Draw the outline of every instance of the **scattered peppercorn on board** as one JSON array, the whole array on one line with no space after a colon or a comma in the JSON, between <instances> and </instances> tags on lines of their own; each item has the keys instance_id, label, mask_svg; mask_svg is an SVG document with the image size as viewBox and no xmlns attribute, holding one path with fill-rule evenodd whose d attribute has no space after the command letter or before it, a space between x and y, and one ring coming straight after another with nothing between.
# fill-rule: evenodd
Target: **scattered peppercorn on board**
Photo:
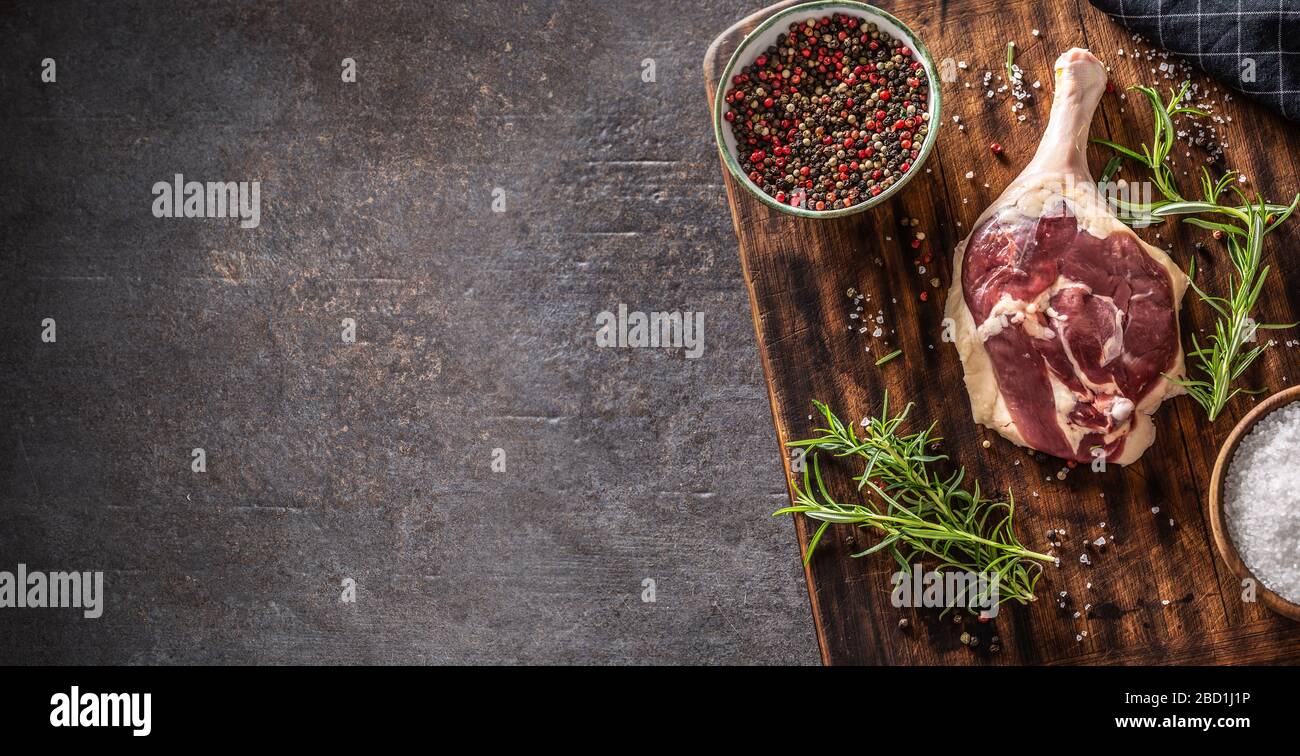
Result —
<instances>
[{"instance_id":1,"label":"scattered peppercorn on board","mask_svg":"<svg viewBox=\"0 0 1300 756\"><path fill-rule=\"evenodd\" d=\"M936 151L900 195L867 212L839 219L806 219L785 215L749 195L722 169L780 444L812 434L812 399L824 400L845 419L876 413L885 390L894 402L914 402L913 430L937 422L945 452L987 491L1014 494L1018 535L1028 548L1060 555L1060 567L1047 566L1032 605L1005 604L998 618L983 624L962 613L894 608L888 579L898 566L884 554L850 558L877 541L873 533L838 525L828 531L805 570L823 660L829 664L1223 664L1300 663L1300 626L1242 599L1243 589L1215 553L1206 511L1210 476L1220 443L1257 401L1239 396L1213 424L1189 397L1170 400L1156 413L1157 442L1135 465L1095 472L1024 450L973 424L955 348L942 340L942 318L953 249L980 213L1031 158L1047 121L1055 56L1073 46L1087 47L1107 64L1115 91L1107 93L1093 125L1093 135L1134 147L1150 136L1151 112L1143 100L1122 94L1130 83L1174 87L1183 77L1165 78L1176 59L1146 56L1153 44L1139 41L1083 0L970 0L877 3L916 31L942 69L944 110ZM1287 199L1300 189L1300 132L1270 111L1215 85L1211 93L1229 166L1250 180L1241 188ZM1300 321L1300 264L1295 220L1271 237L1264 252L1274 267L1261 297L1262 323ZM1220 292L1231 269L1224 248L1201 229L1170 223L1138 232L1185 267L1195 255L1199 285ZM1277 391L1300 380L1300 332L1290 329L1270 333L1277 342L1249 371L1246 384ZM797 3L784 1L744 19L715 39L703 62L708 101L712 105L720 74L741 39L769 15ZM1214 323L1213 313L1190 292L1182 310L1184 345ZM1180 178L1191 188L1207 150L1181 144L1174 150ZM1012 41L1028 97L1017 99L1005 85L1007 46ZM827 484L851 500L850 470L835 466ZM815 524L795 518L800 554L806 551ZM1093 174L1099 176L1111 153L1097 146L1089 152ZM1119 178L1145 180L1140 167L1126 164Z\"/></svg>"}]
</instances>

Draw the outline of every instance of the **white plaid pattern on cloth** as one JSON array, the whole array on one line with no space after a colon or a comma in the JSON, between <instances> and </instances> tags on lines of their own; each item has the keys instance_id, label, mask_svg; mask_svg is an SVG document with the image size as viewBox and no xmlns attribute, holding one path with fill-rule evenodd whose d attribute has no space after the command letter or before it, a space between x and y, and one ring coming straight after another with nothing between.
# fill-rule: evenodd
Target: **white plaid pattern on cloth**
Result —
<instances>
[{"instance_id":1,"label":"white plaid pattern on cloth","mask_svg":"<svg viewBox=\"0 0 1300 756\"><path fill-rule=\"evenodd\" d=\"M1188 60L1229 86L1276 109L1289 119L1300 120L1300 0L1089 0L1092 4L1114 18L1117 22L1163 48Z\"/></svg>"}]
</instances>

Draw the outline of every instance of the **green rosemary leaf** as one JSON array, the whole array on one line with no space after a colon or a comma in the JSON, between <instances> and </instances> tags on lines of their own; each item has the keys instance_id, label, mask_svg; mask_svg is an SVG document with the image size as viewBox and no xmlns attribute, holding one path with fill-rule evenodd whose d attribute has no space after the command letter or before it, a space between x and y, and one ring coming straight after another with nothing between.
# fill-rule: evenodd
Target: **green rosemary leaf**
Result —
<instances>
[{"instance_id":1,"label":"green rosemary leaf","mask_svg":"<svg viewBox=\"0 0 1300 756\"><path fill-rule=\"evenodd\" d=\"M1214 222L1192 217L1182 218L1182 222L1208 230L1213 231L1217 230L1226 233L1238 236L1244 237L1247 233L1239 227L1228 224Z\"/></svg>"},{"instance_id":2,"label":"green rosemary leaf","mask_svg":"<svg viewBox=\"0 0 1300 756\"><path fill-rule=\"evenodd\" d=\"M901 349L897 349L875 361L875 366L879 367L891 361L903 353Z\"/></svg>"},{"instance_id":3,"label":"green rosemary leaf","mask_svg":"<svg viewBox=\"0 0 1300 756\"><path fill-rule=\"evenodd\" d=\"M806 567L817 545L825 532L832 523L829 521L823 521L810 541L803 561Z\"/></svg>"},{"instance_id":4,"label":"green rosemary leaf","mask_svg":"<svg viewBox=\"0 0 1300 756\"><path fill-rule=\"evenodd\" d=\"M909 404L894 416L889 413L887 394L880 414L864 421L861 438L853 425L844 423L822 402L814 402L824 424L813 431L813 438L789 442L788 446L806 449L814 454L810 465L805 465L801 485L795 484L795 504L778 510L774 515L803 515L821 522L804 555L805 564L831 524L847 524L876 530L883 538L855 557L887 550L905 571L916 557L962 570L1000 575L1000 601L1032 602L1042 562L1055 562L1055 557L1026 549L1014 535L1014 500L997 501L984 498L976 481L969 489L962 486L966 474L963 467L943 478L930 465L948 459L930 449L938 440L934 424L919 432L907 433L901 428L913 406ZM821 453L840 458L853 457L866 466L856 480L864 497L862 503L841 503L833 498L822 474Z\"/></svg>"},{"instance_id":5,"label":"green rosemary leaf","mask_svg":"<svg viewBox=\"0 0 1300 756\"><path fill-rule=\"evenodd\" d=\"M1146 164L1147 158L1117 143L1099 138L1093 138L1091 142L1101 145Z\"/></svg>"},{"instance_id":6,"label":"green rosemary leaf","mask_svg":"<svg viewBox=\"0 0 1300 756\"><path fill-rule=\"evenodd\" d=\"M1121 166L1124 158L1120 155L1114 155L1108 162L1103 170L1098 183L1103 184L1109 183Z\"/></svg>"},{"instance_id":7,"label":"green rosemary leaf","mask_svg":"<svg viewBox=\"0 0 1300 756\"><path fill-rule=\"evenodd\" d=\"M868 548L860 552L851 555L852 557L859 558L889 548L903 537L900 533L895 533L885 538Z\"/></svg>"},{"instance_id":8,"label":"green rosemary leaf","mask_svg":"<svg viewBox=\"0 0 1300 756\"><path fill-rule=\"evenodd\" d=\"M1248 349L1252 317L1270 268L1260 267L1264 238L1300 208L1300 193L1287 206L1271 203L1258 196L1251 200L1236 184L1234 171L1228 171L1217 179L1203 166L1199 177L1202 201L1185 200L1178 186L1175 172L1167 159L1177 137L1173 116L1205 117L1207 112L1186 104L1190 82L1185 82L1177 91L1171 90L1168 104L1156 88L1137 85L1129 88L1145 95L1154 114L1151 143L1140 145L1140 151L1104 140L1092 140L1118 152L1112 160L1125 156L1140 162L1149 172L1152 182L1164 199L1147 205L1119 202L1120 220L1131 225L1140 222L1156 222L1180 215L1214 215L1216 220L1185 216L1182 222L1221 234L1236 274L1229 280L1225 295L1210 295L1193 281L1190 287L1218 317L1213 334L1203 346L1193 339L1194 349L1186 353L1201 378L1170 378L1181 386L1204 408L1211 422L1216 419L1231 399L1245 390L1231 386L1269 345ZM1219 199L1229 191L1241 204L1223 204ZM1195 278L1195 257L1188 265L1189 278Z\"/></svg>"}]
</instances>

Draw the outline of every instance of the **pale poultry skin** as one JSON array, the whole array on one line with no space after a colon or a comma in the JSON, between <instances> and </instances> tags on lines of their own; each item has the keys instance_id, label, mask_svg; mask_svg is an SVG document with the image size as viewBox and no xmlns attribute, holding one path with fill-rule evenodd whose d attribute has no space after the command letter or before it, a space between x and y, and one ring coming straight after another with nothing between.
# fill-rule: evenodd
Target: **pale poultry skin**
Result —
<instances>
[{"instance_id":1,"label":"pale poultry skin","mask_svg":"<svg viewBox=\"0 0 1300 756\"><path fill-rule=\"evenodd\" d=\"M1090 123L1107 85L1105 67L1089 52L1075 47L1055 61L1054 96L1048 127L1031 162L975 222L971 235L956 248L946 309L963 368L974 420L1017 444L1070 460L1131 464L1154 442L1155 429L1150 416L1165 399L1183 392L1174 379L1184 375L1183 354L1179 339L1178 309L1187 288L1187 277L1164 251L1147 244L1117 218L1090 175L1086 157Z\"/></svg>"}]
</instances>

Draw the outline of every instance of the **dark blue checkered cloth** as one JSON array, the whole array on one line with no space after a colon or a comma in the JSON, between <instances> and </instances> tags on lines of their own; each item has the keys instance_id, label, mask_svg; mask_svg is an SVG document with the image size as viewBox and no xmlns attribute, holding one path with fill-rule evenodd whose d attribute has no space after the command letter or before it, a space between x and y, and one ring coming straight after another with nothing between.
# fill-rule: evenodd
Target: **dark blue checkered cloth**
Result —
<instances>
[{"instance_id":1,"label":"dark blue checkered cloth","mask_svg":"<svg viewBox=\"0 0 1300 756\"><path fill-rule=\"evenodd\" d=\"M1300 0L1089 0L1092 4L1132 31L1140 34L1150 42L1187 59L1224 83L1272 107L1290 119L1300 121Z\"/></svg>"}]
</instances>

